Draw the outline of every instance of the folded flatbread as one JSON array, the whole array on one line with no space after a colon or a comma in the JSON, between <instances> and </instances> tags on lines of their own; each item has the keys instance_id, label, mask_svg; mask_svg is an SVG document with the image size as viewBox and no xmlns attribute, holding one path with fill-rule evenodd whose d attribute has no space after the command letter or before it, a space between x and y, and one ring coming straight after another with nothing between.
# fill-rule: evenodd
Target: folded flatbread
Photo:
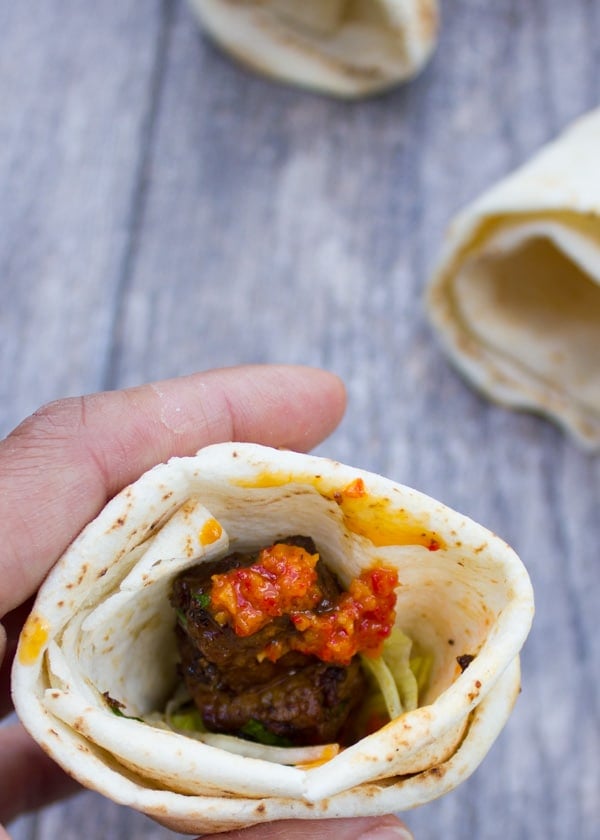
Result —
<instances>
[{"instance_id":1,"label":"folded flatbread","mask_svg":"<svg viewBox=\"0 0 600 840\"><path fill-rule=\"evenodd\" d=\"M376 815L412 808L451 790L475 769L506 722L520 687L518 654L530 627L534 607L529 577L517 556L503 541L469 519L418 492L381 477L327 459L247 444L219 444L156 467L118 494L72 544L44 583L21 637L13 673L13 701L23 724L49 754L83 784L144 813L176 831L212 833L275 819ZM418 705L316 767L238 754L167 728L157 722L176 685L175 617L168 597L175 577L193 564L210 561L234 550L253 550L292 533L310 534L328 566L345 586L363 570L379 564L398 571L397 626L430 656L430 672Z\"/></svg>"},{"instance_id":2,"label":"folded flatbread","mask_svg":"<svg viewBox=\"0 0 600 840\"><path fill-rule=\"evenodd\" d=\"M519 170L495 186L460 214L449 229L447 241L431 283L428 300L430 315L447 352L467 378L487 395L508 406L539 411L559 422L585 447L598 450L600 442L600 109L582 118Z\"/></svg>"},{"instance_id":3,"label":"folded flatbread","mask_svg":"<svg viewBox=\"0 0 600 840\"><path fill-rule=\"evenodd\" d=\"M251 68L276 79L344 97L366 95L392 86L415 75L424 65L433 51L437 39L438 19L437 0L308 0L300 3L293 0L189 0L203 26L225 49Z\"/></svg>"}]
</instances>

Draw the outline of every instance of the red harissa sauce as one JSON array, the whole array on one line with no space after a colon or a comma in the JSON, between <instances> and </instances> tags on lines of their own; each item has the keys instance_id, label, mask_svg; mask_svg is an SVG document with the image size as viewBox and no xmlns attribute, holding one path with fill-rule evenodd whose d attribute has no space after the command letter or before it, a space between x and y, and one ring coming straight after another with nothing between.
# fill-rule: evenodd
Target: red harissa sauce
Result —
<instances>
[{"instance_id":1,"label":"red harissa sauce","mask_svg":"<svg viewBox=\"0 0 600 840\"><path fill-rule=\"evenodd\" d=\"M212 576L211 605L215 619L222 625L230 624L238 636L251 636L274 619L288 614L295 630L283 641L277 640L266 646L263 652L264 657L274 661L290 650L296 650L334 664L347 665L356 653L378 656L385 640L391 632L395 618L397 571L377 566L363 571L337 599L323 611L314 611L323 598L315 568L320 555L311 554L299 546L278 543L260 551L257 561L249 566Z\"/></svg>"}]
</instances>

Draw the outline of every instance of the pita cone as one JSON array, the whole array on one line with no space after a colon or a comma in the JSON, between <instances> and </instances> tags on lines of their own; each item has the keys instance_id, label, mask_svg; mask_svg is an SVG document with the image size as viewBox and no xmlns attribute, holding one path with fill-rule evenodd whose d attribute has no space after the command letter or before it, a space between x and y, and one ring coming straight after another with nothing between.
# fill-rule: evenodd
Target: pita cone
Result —
<instances>
[{"instance_id":1,"label":"pita cone","mask_svg":"<svg viewBox=\"0 0 600 840\"><path fill-rule=\"evenodd\" d=\"M408 79L420 71L429 58L436 44L438 25L437 0L376 0L369 2L350 0L310 0L300 3L289 0L189 0L203 27L224 49L253 70L278 80L341 97L359 97L383 90Z\"/></svg>"},{"instance_id":2,"label":"pita cone","mask_svg":"<svg viewBox=\"0 0 600 840\"><path fill-rule=\"evenodd\" d=\"M460 214L452 224L429 290L428 305L433 324L447 353L466 377L487 395L505 405L542 412L563 426L585 448L598 450L600 440L600 109L583 117L516 172L492 188Z\"/></svg>"},{"instance_id":3,"label":"pita cone","mask_svg":"<svg viewBox=\"0 0 600 840\"><path fill-rule=\"evenodd\" d=\"M431 498L382 477L323 458L247 444L224 444L204 448L194 457L174 459L151 470L115 497L78 537L46 579L22 634L12 676L15 707L27 730L58 763L83 784L120 803L142 811L172 829L192 833L213 833L276 819L337 817L382 814L415 807L452 789L474 771L505 724L519 690L519 653L534 614L532 592L527 573L513 549L486 529ZM280 760L284 747L239 754L240 738L208 734L195 737L166 725L164 711L177 685L176 615L168 599L175 577L192 566L269 544L291 533L311 535L324 562L345 587L363 571L379 565L397 571L396 625L429 659L429 672L416 704L346 748L327 752L316 763Z\"/></svg>"}]
</instances>

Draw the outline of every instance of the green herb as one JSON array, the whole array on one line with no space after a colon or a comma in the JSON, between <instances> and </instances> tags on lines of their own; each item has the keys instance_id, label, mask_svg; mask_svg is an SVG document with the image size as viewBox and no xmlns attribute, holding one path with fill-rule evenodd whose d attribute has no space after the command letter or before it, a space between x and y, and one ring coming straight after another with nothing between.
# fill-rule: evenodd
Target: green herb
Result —
<instances>
[{"instance_id":1,"label":"green herb","mask_svg":"<svg viewBox=\"0 0 600 840\"><path fill-rule=\"evenodd\" d=\"M126 706L124 704L110 696L109 692L104 692L103 695L110 709L116 716L127 719L142 722L144 721L141 718L133 716L126 715L122 710Z\"/></svg>"},{"instance_id":2,"label":"green herb","mask_svg":"<svg viewBox=\"0 0 600 840\"><path fill-rule=\"evenodd\" d=\"M211 602L211 598L209 594L205 593L195 593L193 596L194 601L195 601L204 609L208 608Z\"/></svg>"},{"instance_id":3,"label":"green herb","mask_svg":"<svg viewBox=\"0 0 600 840\"><path fill-rule=\"evenodd\" d=\"M144 722L141 718L134 716L130 716L125 714L118 708L112 708L113 713L119 717L128 719L129 720L135 720L139 722Z\"/></svg>"},{"instance_id":4,"label":"green herb","mask_svg":"<svg viewBox=\"0 0 600 840\"><path fill-rule=\"evenodd\" d=\"M176 612L178 620L180 624L183 628L187 630L187 618L185 613L180 609L176 609Z\"/></svg>"},{"instance_id":5,"label":"green herb","mask_svg":"<svg viewBox=\"0 0 600 840\"><path fill-rule=\"evenodd\" d=\"M285 738L277 735L268 730L260 721L251 718L240 731L242 735L249 739L265 745L286 747L293 746L292 742Z\"/></svg>"}]
</instances>

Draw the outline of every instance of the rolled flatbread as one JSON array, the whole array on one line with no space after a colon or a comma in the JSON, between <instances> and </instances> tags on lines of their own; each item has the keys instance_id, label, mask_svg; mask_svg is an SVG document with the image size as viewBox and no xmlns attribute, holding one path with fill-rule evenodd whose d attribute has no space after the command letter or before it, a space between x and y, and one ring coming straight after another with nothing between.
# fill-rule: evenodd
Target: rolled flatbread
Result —
<instances>
[{"instance_id":1,"label":"rolled flatbread","mask_svg":"<svg viewBox=\"0 0 600 840\"><path fill-rule=\"evenodd\" d=\"M300 3L289 0L189 0L206 30L223 48L252 69L273 78L342 97L356 97L386 89L416 74L430 57L437 39L438 21L438 0L310 0Z\"/></svg>"},{"instance_id":2,"label":"rolled flatbread","mask_svg":"<svg viewBox=\"0 0 600 840\"><path fill-rule=\"evenodd\" d=\"M518 655L532 621L533 599L529 577L514 551L486 529L427 496L382 477L323 458L247 444L219 444L155 467L117 495L73 543L45 581L21 636L13 672L13 703L24 725L49 755L83 784L120 803L141 811L174 830L192 833L213 833L276 819L340 817L383 814L413 808L454 788L476 768L507 720L520 686ZM416 701L379 728L342 749L323 748L316 760L285 758L286 747L265 747L230 736L187 733L167 725L164 712L177 689L176 617L169 596L176 578L191 568L235 552L254 551L291 534L309 534L326 566L345 588L367 569L384 568L397 574L394 632L410 640L428 667ZM397 668L391 656L388 673Z\"/></svg>"},{"instance_id":3,"label":"rolled flatbread","mask_svg":"<svg viewBox=\"0 0 600 840\"><path fill-rule=\"evenodd\" d=\"M570 432L583 447L598 449L600 442L600 109L580 119L526 164L466 208L451 225L444 248L429 289L428 306L432 322L452 360L471 382L496 401L511 407L529 409L548 415Z\"/></svg>"}]
</instances>

